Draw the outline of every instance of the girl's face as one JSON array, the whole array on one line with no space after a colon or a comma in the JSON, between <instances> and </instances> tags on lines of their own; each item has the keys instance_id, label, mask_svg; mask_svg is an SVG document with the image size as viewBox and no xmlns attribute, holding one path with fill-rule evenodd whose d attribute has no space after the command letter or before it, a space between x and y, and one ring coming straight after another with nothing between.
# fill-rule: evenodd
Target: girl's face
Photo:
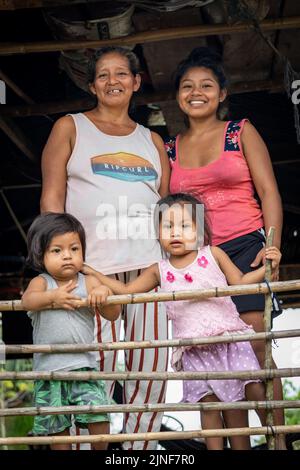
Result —
<instances>
[{"instance_id":1,"label":"girl's face","mask_svg":"<svg viewBox=\"0 0 300 470\"><path fill-rule=\"evenodd\" d=\"M83 258L82 247L78 233L74 232L69 232L64 234L55 236L52 239L44 255L44 264L47 272L56 279L61 280L72 280L82 268L83 264Z\"/></svg>"},{"instance_id":2,"label":"girl's face","mask_svg":"<svg viewBox=\"0 0 300 470\"><path fill-rule=\"evenodd\" d=\"M181 256L193 250L197 249L197 227L195 221L193 221L192 214L191 205L187 203L183 204L176 203L169 208L163 211L161 215L160 228L160 242L163 249L172 256Z\"/></svg>"},{"instance_id":3,"label":"girl's face","mask_svg":"<svg viewBox=\"0 0 300 470\"><path fill-rule=\"evenodd\" d=\"M205 117L216 114L220 103L226 98L226 90L221 90L217 79L211 70L203 67L195 67L187 70L187 71L180 81L179 89L177 93L177 100L180 107L183 112L190 117L198 118Z\"/></svg>"},{"instance_id":4,"label":"girl's face","mask_svg":"<svg viewBox=\"0 0 300 470\"><path fill-rule=\"evenodd\" d=\"M103 105L112 106L129 105L129 103L133 93L139 89L141 81L141 77L138 73L135 77L132 73L127 58L118 53L112 52L104 55L96 62L96 70L94 82L90 86L92 93L97 96L99 102Z\"/></svg>"}]
</instances>

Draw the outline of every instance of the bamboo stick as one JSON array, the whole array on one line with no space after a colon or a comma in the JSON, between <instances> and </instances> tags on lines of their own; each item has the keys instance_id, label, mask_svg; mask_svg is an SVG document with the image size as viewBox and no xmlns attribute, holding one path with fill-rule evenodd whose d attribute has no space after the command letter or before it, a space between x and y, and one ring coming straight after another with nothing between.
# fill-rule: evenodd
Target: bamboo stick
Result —
<instances>
[{"instance_id":1,"label":"bamboo stick","mask_svg":"<svg viewBox=\"0 0 300 470\"><path fill-rule=\"evenodd\" d=\"M48 41L36 43L2 43L0 46L0 54L5 55L48 52L68 50L74 50L90 48L98 48L111 45L128 45L143 44L151 42L158 42L166 40L179 39L195 37L203 37L219 35L233 34L249 32L254 30L253 22L245 22L233 25L223 24L217 24L189 26L147 31L117 38L100 40L53 41ZM263 31L270 31L286 29L294 29L300 27L300 16L290 17L275 19L266 19L260 22L260 29Z\"/></svg>"},{"instance_id":2,"label":"bamboo stick","mask_svg":"<svg viewBox=\"0 0 300 470\"><path fill-rule=\"evenodd\" d=\"M260 293L260 294L267 293L268 289L265 283L256 283L258 284L237 285L207 289L176 291L170 292L144 293L108 296L107 301L107 305L126 304L131 304L162 301L174 301L196 299L202 299L207 298ZM269 283L273 292L280 292L300 289L300 279L295 280ZM2 300L0 303L0 311L24 311L21 300ZM83 307L87 306L87 300L85 299L78 302L78 307Z\"/></svg>"},{"instance_id":3,"label":"bamboo stick","mask_svg":"<svg viewBox=\"0 0 300 470\"><path fill-rule=\"evenodd\" d=\"M45 371L27 371L21 372L11 371L7 371L0 373L0 380L35 380L39 379L46 380L100 380L98 379L107 380L157 380L161 381L172 380L207 380L228 379L237 378L242 380L253 379L265 379L277 377L291 377L300 376L300 368L283 368L279 369L240 371L210 372L113 372L91 371L83 371L79 372L71 371L57 371L53 372Z\"/></svg>"},{"instance_id":4,"label":"bamboo stick","mask_svg":"<svg viewBox=\"0 0 300 470\"><path fill-rule=\"evenodd\" d=\"M288 330L241 334L231 334L219 336L185 339L159 340L150 340L142 341L97 343L85 344L50 344L24 345L3 345L3 349L6 354L10 354L55 353L78 353L104 350L102 351L123 350L144 349L166 347L179 347L192 346L207 345L219 343L226 343L260 340L296 337L300 336L300 329L295 330Z\"/></svg>"},{"instance_id":5,"label":"bamboo stick","mask_svg":"<svg viewBox=\"0 0 300 470\"><path fill-rule=\"evenodd\" d=\"M271 329L271 321L272 299L269 291L265 296L264 324L265 332L268 333ZM271 370L273 365L272 358L272 341L268 338L265 344L265 357L264 366L266 370ZM266 397L267 401L272 401L274 398L273 379L268 379L266 382ZM272 264L271 260L266 259L265 266L265 278L267 282L271 282L272 276ZM274 244L273 243L275 229L274 227L270 227L266 242L266 249ZM266 412L266 422L267 426L274 426L274 418L272 409L268 409ZM267 438L268 450L275 450L275 437L272 435L268 435Z\"/></svg>"},{"instance_id":6,"label":"bamboo stick","mask_svg":"<svg viewBox=\"0 0 300 470\"><path fill-rule=\"evenodd\" d=\"M242 401L230 403L221 402L197 403L174 403L146 404L136 405L132 404L110 405L91 405L71 406L49 407L33 407L11 408L5 408L0 410L0 416L39 416L63 414L96 414L100 413L153 412L166 412L174 411L178 412L185 411L231 410L276 409L282 408L289 409L295 409L300 408L300 400L284 400L282 401L274 401L270 402L262 401Z\"/></svg>"},{"instance_id":7,"label":"bamboo stick","mask_svg":"<svg viewBox=\"0 0 300 470\"><path fill-rule=\"evenodd\" d=\"M71 436L15 437L0 438L0 445L32 444L37 445L47 445L62 443L82 443L105 442L143 441L158 440L167 440L190 439L213 437L237 436L244 435L244 436L257 435L283 434L300 432L300 425L291 425L287 426L275 426L271 428L270 426L258 427L219 429L184 431L136 433L128 434L118 434Z\"/></svg>"}]
</instances>

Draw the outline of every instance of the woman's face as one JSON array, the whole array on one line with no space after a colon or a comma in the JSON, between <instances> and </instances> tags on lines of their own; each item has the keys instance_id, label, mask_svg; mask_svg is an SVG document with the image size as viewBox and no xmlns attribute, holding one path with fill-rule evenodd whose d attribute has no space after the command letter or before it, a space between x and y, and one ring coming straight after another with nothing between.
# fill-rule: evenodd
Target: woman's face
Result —
<instances>
[{"instance_id":1,"label":"woman's face","mask_svg":"<svg viewBox=\"0 0 300 470\"><path fill-rule=\"evenodd\" d=\"M97 61L95 77L93 84L91 84L90 88L93 94L97 96L98 100L102 105L113 106L129 105L129 103L133 93L139 89L141 80L139 73L135 77L131 71L127 58L115 52L105 54Z\"/></svg>"},{"instance_id":2,"label":"woman's face","mask_svg":"<svg viewBox=\"0 0 300 470\"><path fill-rule=\"evenodd\" d=\"M177 101L182 111L188 116L192 118L196 118L207 117L217 112L219 105L226 97L226 90L221 90L217 79L211 70L203 67L195 67L188 70L183 76L180 82L179 89L177 93Z\"/></svg>"}]
</instances>

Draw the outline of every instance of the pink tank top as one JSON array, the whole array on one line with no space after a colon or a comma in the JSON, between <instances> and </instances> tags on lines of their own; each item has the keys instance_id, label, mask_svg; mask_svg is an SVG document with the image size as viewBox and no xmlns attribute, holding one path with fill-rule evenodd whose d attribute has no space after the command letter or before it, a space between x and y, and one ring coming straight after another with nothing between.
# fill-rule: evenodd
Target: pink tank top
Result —
<instances>
[{"instance_id":1,"label":"pink tank top","mask_svg":"<svg viewBox=\"0 0 300 470\"><path fill-rule=\"evenodd\" d=\"M228 332L251 332L252 330L246 323L242 321L233 302L230 297L214 297L209 299L197 300L173 301L165 302L168 318L172 320L172 338L196 338L206 336L212 336L225 334ZM228 285L225 277L212 254L209 246L205 246L198 250L198 254L192 263L184 268L179 269L174 267L169 261L164 259L159 262L159 266L162 290L169 292L181 290L202 289L207 289L215 287L223 287ZM177 364L182 353L182 347L173 349L172 365ZM178 366L174 367L178 370Z\"/></svg>"},{"instance_id":2,"label":"pink tank top","mask_svg":"<svg viewBox=\"0 0 300 470\"><path fill-rule=\"evenodd\" d=\"M217 245L254 231L263 227L263 218L261 209L254 195L254 187L248 165L243 153L240 136L246 119L240 121L228 121L225 128L222 152L218 159L205 166L197 168L187 168L181 167L178 151L178 142L180 135L166 143L166 147L169 157L172 170L170 184L170 193L182 192L188 193L200 199L205 205L212 234L212 245Z\"/></svg>"}]
</instances>

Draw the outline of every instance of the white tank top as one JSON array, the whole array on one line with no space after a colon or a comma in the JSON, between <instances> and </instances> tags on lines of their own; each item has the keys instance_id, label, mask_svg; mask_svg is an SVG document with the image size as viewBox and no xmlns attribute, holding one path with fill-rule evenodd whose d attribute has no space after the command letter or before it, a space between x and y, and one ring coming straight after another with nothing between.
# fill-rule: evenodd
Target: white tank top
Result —
<instances>
[{"instance_id":1,"label":"white tank top","mask_svg":"<svg viewBox=\"0 0 300 470\"><path fill-rule=\"evenodd\" d=\"M65 210L80 220L86 231L87 241L86 262L96 269L106 274L111 274L143 268L161 260L161 250L151 225L154 207L160 196L158 192L161 176L161 167L159 154L152 140L150 130L138 124L131 134L124 136L111 136L103 133L82 113L72 115L76 129L76 142L67 166L67 190Z\"/></svg>"}]
</instances>

